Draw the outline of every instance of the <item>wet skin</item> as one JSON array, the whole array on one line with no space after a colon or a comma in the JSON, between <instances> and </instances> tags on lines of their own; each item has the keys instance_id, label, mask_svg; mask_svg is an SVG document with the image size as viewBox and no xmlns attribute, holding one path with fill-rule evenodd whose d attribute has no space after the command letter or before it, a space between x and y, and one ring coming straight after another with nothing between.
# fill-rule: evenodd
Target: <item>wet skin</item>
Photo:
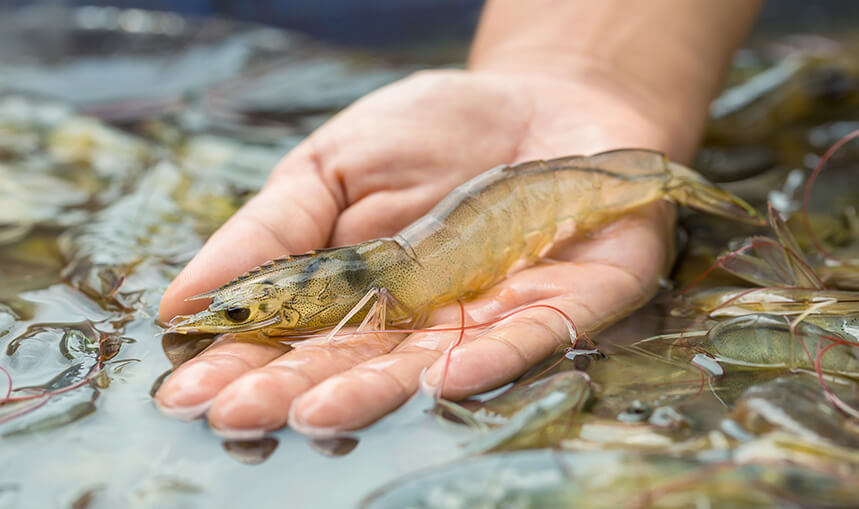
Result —
<instances>
[{"instance_id":1,"label":"wet skin","mask_svg":"<svg viewBox=\"0 0 859 509\"><path fill-rule=\"evenodd\" d=\"M597 73L575 81L472 72L444 71L421 73L367 96L329 122L283 159L260 194L217 231L166 292L161 303L161 320L200 310L205 302L183 302L186 297L209 290L274 257L322 247L349 244L394 233L426 212L458 184L495 165L624 147L644 147L664 151L675 160L688 161L699 127L672 137L663 123L645 115L622 84L609 83ZM457 333L419 333L408 336L360 336L333 344L315 344L288 351L288 347L249 343L228 335L174 373L155 396L159 407L169 414L188 418L206 414L211 426L223 434L252 435L289 424L300 431L317 434L363 427L398 407L417 389L423 370L425 386L438 386L444 369L446 348L459 337ZM580 331L591 330L650 298L672 252L673 210L663 203L643 208L595 234L557 247L551 257L559 261L522 270L465 306L468 323L488 321L524 304L548 303L569 314ZM466 334L465 343L453 352L443 391L445 397L459 398L495 387L522 373L569 340L565 319L551 310L540 308L524 312L479 338ZM459 306L439 309L430 320L433 326L449 327L459 325Z\"/></svg>"}]
</instances>

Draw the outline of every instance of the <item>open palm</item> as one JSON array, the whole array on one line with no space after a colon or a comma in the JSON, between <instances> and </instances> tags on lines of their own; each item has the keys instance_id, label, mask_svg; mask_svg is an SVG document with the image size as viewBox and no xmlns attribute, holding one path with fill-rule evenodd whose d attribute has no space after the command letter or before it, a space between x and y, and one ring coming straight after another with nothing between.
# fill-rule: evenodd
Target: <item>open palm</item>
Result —
<instances>
[{"instance_id":1,"label":"open palm","mask_svg":"<svg viewBox=\"0 0 859 509\"><path fill-rule=\"evenodd\" d=\"M657 121L642 114L634 95L596 83L460 71L432 71L417 74L365 97L324 125L281 161L263 190L218 231L166 291L161 304L161 320L198 310L201 304L184 302L185 297L209 290L268 260L284 255L391 235L424 214L456 186L493 166L533 159L592 153L620 147L642 147L666 151L675 158L686 158L693 142L668 138ZM398 407L418 388L422 371L426 385L438 386L445 370L445 351L460 335L453 332L424 332L410 335L360 336L333 344L314 344L298 348L241 341L227 336L173 373L155 396L160 408L176 416L195 417L206 412L211 426L223 433L248 436L288 424L306 433L327 433L363 427ZM526 304L547 303L566 312L580 331L594 330L645 301L656 290L658 278L670 260L673 213L667 205L653 204L592 235L557 246L550 256L558 263L540 264L517 273L464 306L468 323L489 321ZM564 317L546 307L523 311L482 335L466 334L464 344L453 351L443 387L444 397L458 398L490 389L519 375L570 339ZM459 306L448 306L432 315L430 326L455 327L461 323Z\"/></svg>"}]
</instances>

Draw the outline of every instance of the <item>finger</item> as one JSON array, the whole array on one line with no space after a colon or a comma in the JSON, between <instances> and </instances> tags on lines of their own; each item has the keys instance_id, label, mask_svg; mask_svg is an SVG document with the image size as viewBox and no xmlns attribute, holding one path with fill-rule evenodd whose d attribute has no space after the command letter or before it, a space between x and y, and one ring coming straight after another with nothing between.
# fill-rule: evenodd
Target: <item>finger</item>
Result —
<instances>
[{"instance_id":1,"label":"finger","mask_svg":"<svg viewBox=\"0 0 859 509\"><path fill-rule=\"evenodd\" d=\"M578 335L601 328L623 314L647 301L655 287L645 288L636 276L622 269L604 265L566 263L550 267L539 267L528 271L528 285L538 285L540 281L553 281L566 287L568 291L562 296L538 301L531 303L555 307L565 315L546 307L534 307L515 314L472 342L454 349L444 363L437 360L425 375L425 384L432 387L442 386L442 396L451 399L458 399L494 388L520 375L560 347L571 346L567 317L572 320L575 331ZM511 280L508 287L516 292L517 281ZM527 291L519 295L527 296Z\"/></svg>"},{"instance_id":2,"label":"finger","mask_svg":"<svg viewBox=\"0 0 859 509\"><path fill-rule=\"evenodd\" d=\"M350 341L348 345L358 349L344 358L340 354L344 347L320 345L307 356L299 350L290 353L230 385L216 400L208 414L214 428L247 429L273 429L282 426L288 417L290 426L306 434L323 435L364 427L401 405L417 390L421 373L440 358L449 346L460 339L460 331L434 331L413 334L388 354L378 349L372 350ZM506 293L501 301L511 306L558 290L544 284ZM493 305L477 301L468 304L482 316L489 316L499 299L488 299ZM462 323L458 304L448 308L457 310L456 321L435 326L442 329L457 329ZM478 330L467 330L463 336L464 344L479 334ZM525 281L530 279L528 274L521 274Z\"/></svg>"},{"instance_id":3,"label":"finger","mask_svg":"<svg viewBox=\"0 0 859 509\"><path fill-rule=\"evenodd\" d=\"M232 381L248 371L266 363L284 353L289 348L278 344L265 344L243 341L231 335L225 335L198 356L182 365L164 381L155 396L156 405L165 413L176 417L188 419L195 418L203 414L219 391Z\"/></svg>"},{"instance_id":4,"label":"finger","mask_svg":"<svg viewBox=\"0 0 859 509\"><path fill-rule=\"evenodd\" d=\"M212 289L267 261L285 254L299 253L325 246L340 208L339 199L333 185L323 178L316 159L308 154L310 149L300 147L282 161L260 193L252 199L223 225L208 241L170 285L161 300L160 319L165 322L176 315L194 312L205 306L203 301L185 302L186 298Z\"/></svg>"},{"instance_id":5,"label":"finger","mask_svg":"<svg viewBox=\"0 0 859 509\"><path fill-rule=\"evenodd\" d=\"M304 432L314 434L358 428L369 424L402 404L417 387L421 372L438 359L459 334L434 332L412 335L392 353L373 358L384 351L357 347L364 355L329 356L326 345L308 355L292 352L284 356L285 366L276 366L280 360L235 382L213 404L209 417L213 427L228 430L253 430L278 428L283 424L287 415L292 426ZM612 315L619 304L624 309L626 302L605 289L620 288L636 304L651 294L634 274L609 265L557 263L533 268L516 274L482 298L468 303L468 314L478 321L488 321L516 307L560 295L576 289L602 295L603 315ZM539 327L527 316L499 328L514 337L536 335L536 341L524 347L518 363L499 364L496 379L476 370L477 382L464 380L477 393L487 385L496 385L508 380L555 350L560 342L569 341L567 322L549 311L549 318L541 317ZM583 307L590 314L572 310L577 303L557 302L558 306L567 309L577 322L589 326L599 322L596 314ZM451 306L435 314L433 322L444 316L454 328L460 324L458 306ZM578 256L605 261L604 248L597 237L591 241L595 247L593 253L581 252ZM617 236L610 234L607 242L614 242ZM509 351L493 357L510 357ZM582 281L591 281L591 289L584 285ZM555 320L557 324L545 326Z\"/></svg>"},{"instance_id":6,"label":"finger","mask_svg":"<svg viewBox=\"0 0 859 509\"><path fill-rule=\"evenodd\" d=\"M648 222L646 217L626 221L627 235L608 230L584 243L592 249L581 249L576 255L585 260L599 260L582 263L560 262L534 267L515 274L481 297L466 304L467 316L475 322L488 323L519 307L535 303L544 303L556 306L570 316L580 331L596 328L623 312L644 302L656 288L654 274L658 273L663 252L656 233L649 226L643 229L635 227ZM421 372L432 364L425 378L426 385L438 387L446 370L447 356L443 353L458 337L458 333L415 333L390 354L367 362L323 382L293 401L289 425L309 434L321 434L364 427L401 405L417 388ZM519 375L562 345L570 345L569 328L565 317L556 312L543 308L523 312L484 335L469 329L461 346L453 350L448 377L443 386L443 396L458 398L496 387ZM612 256L624 251L610 245L631 240L644 249L654 248L634 261L627 261L628 269L619 260L617 268L611 264ZM454 328L460 324L459 306L454 305L438 310L432 317L432 323L445 322ZM575 295L585 296L587 304L575 299Z\"/></svg>"},{"instance_id":7,"label":"finger","mask_svg":"<svg viewBox=\"0 0 859 509\"><path fill-rule=\"evenodd\" d=\"M361 428L377 420L401 405L417 390L421 373L441 356L448 346L459 339L460 333L451 331L417 333L410 336L392 352L363 362L340 374L328 378L294 399L289 414L289 426L305 434L317 436L333 435L343 431ZM453 328L460 324L447 324L440 327Z\"/></svg>"},{"instance_id":8,"label":"finger","mask_svg":"<svg viewBox=\"0 0 859 509\"><path fill-rule=\"evenodd\" d=\"M576 291L582 282L595 280L598 276L589 269L624 273L632 277L622 278L622 282L630 285L629 291L648 295L655 291L659 276L665 268L672 232L673 210L668 204L656 203L635 211L591 235L587 239L573 238L554 246L546 258L536 265L513 274L465 305L469 315L477 322L486 322L499 318L514 309L545 299L553 298ZM458 306L447 306L433 312L430 323L458 321ZM595 293L604 294L603 288L614 283L607 282Z\"/></svg>"},{"instance_id":9,"label":"finger","mask_svg":"<svg viewBox=\"0 0 859 509\"><path fill-rule=\"evenodd\" d=\"M213 401L208 413L208 419L211 426L221 434L229 436L251 436L282 427L287 423L289 408L294 398L328 377L347 370L360 363L388 352L403 338L400 334L349 336L338 338L336 343L315 344L308 346L299 345L293 350L256 369L247 372L224 388Z\"/></svg>"}]
</instances>

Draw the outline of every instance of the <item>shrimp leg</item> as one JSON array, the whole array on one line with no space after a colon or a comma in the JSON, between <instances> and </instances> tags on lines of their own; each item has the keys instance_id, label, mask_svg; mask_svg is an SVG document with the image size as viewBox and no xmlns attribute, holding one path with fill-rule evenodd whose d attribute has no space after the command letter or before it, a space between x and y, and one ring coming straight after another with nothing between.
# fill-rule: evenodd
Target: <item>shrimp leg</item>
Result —
<instances>
[{"instance_id":1,"label":"shrimp leg","mask_svg":"<svg viewBox=\"0 0 859 509\"><path fill-rule=\"evenodd\" d=\"M369 290L360 300L328 334L323 342L340 343L335 337L338 332L357 314L372 300L375 298L367 314L357 329L358 332L369 331L380 331L385 329L386 325L386 319L388 307L398 310L402 308L402 304L393 295L388 289L375 287Z\"/></svg>"}]
</instances>

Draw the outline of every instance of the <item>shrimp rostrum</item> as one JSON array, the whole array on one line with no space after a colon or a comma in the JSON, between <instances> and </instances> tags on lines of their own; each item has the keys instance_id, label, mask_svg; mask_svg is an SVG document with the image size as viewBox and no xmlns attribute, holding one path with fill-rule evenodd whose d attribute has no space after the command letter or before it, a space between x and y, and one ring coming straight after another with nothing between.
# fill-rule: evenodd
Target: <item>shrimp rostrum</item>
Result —
<instances>
[{"instance_id":1,"label":"shrimp rostrum","mask_svg":"<svg viewBox=\"0 0 859 509\"><path fill-rule=\"evenodd\" d=\"M258 331L269 336L297 335L350 324L384 326L421 326L434 308L475 295L505 278L507 274L534 263L545 256L555 242L589 233L641 206L663 199L733 220L761 224L760 216L747 203L710 183L694 171L668 160L662 153L647 150L623 149L587 156L574 156L496 167L459 186L428 213L392 237L277 259L258 267L219 288L193 298L212 298L209 308L194 315L177 316L170 323L169 333Z\"/></svg>"}]
</instances>

